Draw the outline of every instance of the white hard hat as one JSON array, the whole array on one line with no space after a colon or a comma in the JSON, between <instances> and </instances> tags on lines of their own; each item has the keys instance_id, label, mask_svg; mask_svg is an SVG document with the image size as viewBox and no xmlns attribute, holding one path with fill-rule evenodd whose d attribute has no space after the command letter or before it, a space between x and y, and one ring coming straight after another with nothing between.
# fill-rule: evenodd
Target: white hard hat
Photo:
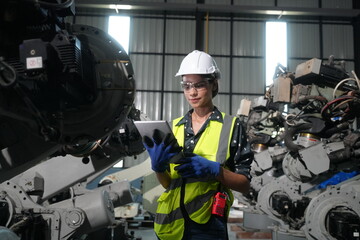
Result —
<instances>
[{"instance_id":1,"label":"white hard hat","mask_svg":"<svg viewBox=\"0 0 360 240\"><path fill-rule=\"evenodd\" d=\"M194 50L194 51L188 54L183 60L178 71L175 76L175 77L189 74L200 74L202 75L213 74L216 79L220 79L220 71L214 59L208 54L204 52L196 50Z\"/></svg>"}]
</instances>

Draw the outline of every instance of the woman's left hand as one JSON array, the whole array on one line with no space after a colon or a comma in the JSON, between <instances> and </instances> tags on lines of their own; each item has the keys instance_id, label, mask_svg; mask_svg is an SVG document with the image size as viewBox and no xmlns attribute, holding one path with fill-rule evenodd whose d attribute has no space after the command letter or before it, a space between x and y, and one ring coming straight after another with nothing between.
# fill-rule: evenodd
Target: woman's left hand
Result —
<instances>
[{"instance_id":1,"label":"woman's left hand","mask_svg":"<svg viewBox=\"0 0 360 240\"><path fill-rule=\"evenodd\" d=\"M216 177L219 175L220 171L220 163L213 161L211 161L201 156L194 154L193 155L182 159L176 163L181 165L176 166L175 169L183 178L191 178Z\"/></svg>"}]
</instances>

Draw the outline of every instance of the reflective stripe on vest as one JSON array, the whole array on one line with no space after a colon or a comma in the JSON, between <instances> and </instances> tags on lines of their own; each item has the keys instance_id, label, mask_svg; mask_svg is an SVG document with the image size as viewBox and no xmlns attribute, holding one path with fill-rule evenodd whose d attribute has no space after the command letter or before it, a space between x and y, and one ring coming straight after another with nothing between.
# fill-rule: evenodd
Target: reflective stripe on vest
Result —
<instances>
[{"instance_id":1,"label":"reflective stripe on vest","mask_svg":"<svg viewBox=\"0 0 360 240\"><path fill-rule=\"evenodd\" d=\"M223 125L220 136L220 143L224 143L228 142L228 144L219 144L217 154L216 161L223 165L228 158L230 153L229 154L229 149L231 138L229 135L229 133L231 137L232 130L234 125L233 122L236 119L234 118L229 115L225 115L223 119L224 122Z\"/></svg>"},{"instance_id":2,"label":"reflective stripe on vest","mask_svg":"<svg viewBox=\"0 0 360 240\"><path fill-rule=\"evenodd\" d=\"M182 218L182 216L181 209L179 208L175 209L175 210L168 214L165 214L157 213L155 218L155 222L161 222L161 224L168 224L175 220ZM193 202L190 207L185 205L186 208L191 210L187 213L190 214L191 214L203 206L204 202L208 200L208 198L210 198L215 195L216 191L210 191L205 194L201 196L197 196L194 200L194 204Z\"/></svg>"},{"instance_id":3,"label":"reflective stripe on vest","mask_svg":"<svg viewBox=\"0 0 360 240\"><path fill-rule=\"evenodd\" d=\"M170 171L171 181L170 185L158 200L158 207L155 219L154 230L161 239L181 239L183 234L184 221L180 207L180 192L182 183L182 179L174 169L177 164L170 164ZM223 114L223 123L216 121L210 121L207 127L204 131L195 147L194 152L212 161L218 161L223 165L230 155L229 149L233 129L236 118ZM185 208L190 218L197 223L206 223L209 219L211 215L211 208L213 197L219 188L219 182L214 179L205 178L199 179L191 178L187 178L186 181L184 201ZM184 147L184 125L176 126L181 118L173 120L173 131L177 139L180 146ZM230 190L226 189L230 198L227 205L230 207L233 200L233 196Z\"/></svg>"}]
</instances>

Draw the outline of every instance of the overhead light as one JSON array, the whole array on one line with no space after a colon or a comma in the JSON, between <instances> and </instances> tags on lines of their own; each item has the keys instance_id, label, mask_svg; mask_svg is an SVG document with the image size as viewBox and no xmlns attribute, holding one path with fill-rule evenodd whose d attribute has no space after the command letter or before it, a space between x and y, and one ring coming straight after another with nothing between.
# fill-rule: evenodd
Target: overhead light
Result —
<instances>
[{"instance_id":1,"label":"overhead light","mask_svg":"<svg viewBox=\"0 0 360 240\"><path fill-rule=\"evenodd\" d=\"M114 4L110 4L109 7L110 9L121 10L131 10L132 8L132 6L130 5Z\"/></svg>"},{"instance_id":2,"label":"overhead light","mask_svg":"<svg viewBox=\"0 0 360 240\"><path fill-rule=\"evenodd\" d=\"M284 11L283 10L279 11L281 10L266 10L265 13L269 15L284 15Z\"/></svg>"}]
</instances>

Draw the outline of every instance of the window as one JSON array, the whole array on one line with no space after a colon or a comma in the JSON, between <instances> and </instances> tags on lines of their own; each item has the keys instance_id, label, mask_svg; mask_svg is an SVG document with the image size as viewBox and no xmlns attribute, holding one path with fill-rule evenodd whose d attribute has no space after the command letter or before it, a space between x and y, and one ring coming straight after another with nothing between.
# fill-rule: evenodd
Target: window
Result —
<instances>
[{"instance_id":1,"label":"window","mask_svg":"<svg viewBox=\"0 0 360 240\"><path fill-rule=\"evenodd\" d=\"M130 17L124 16L110 16L109 18L108 31L109 35L111 35L114 39L118 41L127 53L129 52L129 45L130 25Z\"/></svg>"},{"instance_id":2,"label":"window","mask_svg":"<svg viewBox=\"0 0 360 240\"><path fill-rule=\"evenodd\" d=\"M119 42L126 52L128 55L129 51L129 45L130 25L130 17L124 16L110 16L109 18L108 31L109 35L110 35L116 40ZM114 165L114 167L118 167L122 169L124 160L121 160L121 161Z\"/></svg>"},{"instance_id":3,"label":"window","mask_svg":"<svg viewBox=\"0 0 360 240\"><path fill-rule=\"evenodd\" d=\"M266 87L273 83L273 77L275 73L276 66L279 64L287 68L287 26L286 22L266 22Z\"/></svg>"}]
</instances>

